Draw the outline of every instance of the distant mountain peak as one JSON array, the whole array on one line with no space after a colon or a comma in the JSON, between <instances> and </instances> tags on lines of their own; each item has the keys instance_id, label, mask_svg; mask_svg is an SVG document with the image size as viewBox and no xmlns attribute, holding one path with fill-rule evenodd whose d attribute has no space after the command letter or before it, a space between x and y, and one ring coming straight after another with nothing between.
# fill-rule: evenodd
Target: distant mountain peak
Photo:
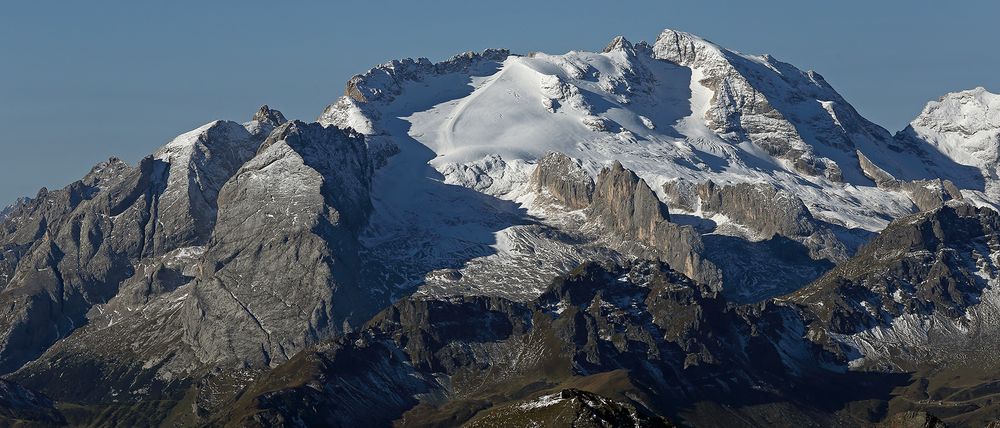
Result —
<instances>
[{"instance_id":1,"label":"distant mountain peak","mask_svg":"<svg viewBox=\"0 0 1000 428\"><path fill-rule=\"evenodd\" d=\"M942 129L962 132L966 134L970 134L984 130L1000 128L1000 95L991 92L980 86L972 89L948 93L936 101L928 102L914 122L926 122L933 121L941 124Z\"/></svg>"},{"instance_id":2,"label":"distant mountain peak","mask_svg":"<svg viewBox=\"0 0 1000 428\"><path fill-rule=\"evenodd\" d=\"M668 422L643 414L667 414L688 426L769 425L857 426L887 417L889 409L932 409L965 426L1000 415L995 399L1000 337L1000 215L992 209L1000 198L1000 97L982 87L943 96L896 137L864 118L819 75L765 55L745 55L686 32L666 29L651 44L614 37L602 51L517 55L503 49L461 53L439 63L424 58L389 61L354 76L314 123L291 120L264 104L244 124L219 119L178 136L134 166L113 157L64 189L44 190L0 213L0 426L26 419L55 426L65 408L72 424L100 424L109 413L130 426L169 419L181 425L237 424L330 426L587 424L657 426ZM903 414L891 423L933 422L927 414ZM37 400L9 380L52 397Z\"/></svg>"},{"instance_id":3,"label":"distant mountain peak","mask_svg":"<svg viewBox=\"0 0 1000 428\"><path fill-rule=\"evenodd\" d=\"M602 53L607 53L620 50L626 51L630 51L634 49L633 44L623 36L619 35L612 39L612 41L603 49Z\"/></svg>"},{"instance_id":4,"label":"distant mountain peak","mask_svg":"<svg viewBox=\"0 0 1000 428\"><path fill-rule=\"evenodd\" d=\"M977 87L972 89L949 93L936 100L928 103L917 118L910 123L910 128L921 138L958 163L978 167L994 166L1000 159L998 148L1000 144L1000 95L991 92L982 87Z\"/></svg>"},{"instance_id":5,"label":"distant mountain peak","mask_svg":"<svg viewBox=\"0 0 1000 428\"><path fill-rule=\"evenodd\" d=\"M252 120L267 123L273 126L279 126L288 121L281 112L271 108L265 104L260 107L260 109L253 115Z\"/></svg>"},{"instance_id":6,"label":"distant mountain peak","mask_svg":"<svg viewBox=\"0 0 1000 428\"><path fill-rule=\"evenodd\" d=\"M687 66L702 58L706 55L711 55L719 57L724 49L717 45L705 39L690 33L669 29L665 29L659 35L653 45L653 49L658 59L664 59L678 64Z\"/></svg>"}]
</instances>

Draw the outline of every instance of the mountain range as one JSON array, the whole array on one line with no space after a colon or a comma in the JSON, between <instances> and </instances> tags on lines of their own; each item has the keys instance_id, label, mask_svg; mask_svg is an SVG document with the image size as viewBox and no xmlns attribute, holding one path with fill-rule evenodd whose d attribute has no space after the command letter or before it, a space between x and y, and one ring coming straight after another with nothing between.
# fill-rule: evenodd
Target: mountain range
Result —
<instances>
[{"instance_id":1,"label":"mountain range","mask_svg":"<svg viewBox=\"0 0 1000 428\"><path fill-rule=\"evenodd\" d=\"M18 200L0 214L0 422L21 426L977 426L1000 423L1000 150L1000 96L980 88L944 95L895 135L864 118L816 72L804 71L769 56L744 55L682 31L664 30L652 43L615 38L600 52L514 54L500 49L464 53L436 64L424 58L388 61L354 77L315 121L292 120L264 105L245 124L219 119L180 135L134 166L113 157L66 187Z\"/></svg>"}]
</instances>

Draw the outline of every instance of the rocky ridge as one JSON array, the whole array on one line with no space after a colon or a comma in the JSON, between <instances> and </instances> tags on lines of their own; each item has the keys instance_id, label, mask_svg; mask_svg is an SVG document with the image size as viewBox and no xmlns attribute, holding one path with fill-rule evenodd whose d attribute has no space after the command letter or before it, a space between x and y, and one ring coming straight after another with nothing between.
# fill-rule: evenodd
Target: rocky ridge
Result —
<instances>
[{"instance_id":1,"label":"rocky ridge","mask_svg":"<svg viewBox=\"0 0 1000 428\"><path fill-rule=\"evenodd\" d=\"M1 218L0 369L13 381L0 390L0 416L23 407L44 423L86 424L112 420L136 426L158 419L181 425L321 423L346 426L375 415L381 425L476 424L557 393L574 421L660 424L654 413L685 424L709 426L728 422L838 425L878 421L895 413L929 409L951 423L984 423L996 410L990 399L996 333L996 212L991 209L992 157L976 147L989 144L992 95L981 89L944 97L896 137L865 120L819 76L773 59L736 53L689 34L666 30L651 44L616 38L600 53L514 55L504 49L464 54L436 64L425 59L393 61L352 78L345 91L313 124L289 120L265 105L246 124L217 120L179 136L134 167L114 158L97 166L81 181L18 203ZM984 368L978 375L960 371L969 364ZM922 372L931 363L942 372Z\"/></svg>"}]
</instances>

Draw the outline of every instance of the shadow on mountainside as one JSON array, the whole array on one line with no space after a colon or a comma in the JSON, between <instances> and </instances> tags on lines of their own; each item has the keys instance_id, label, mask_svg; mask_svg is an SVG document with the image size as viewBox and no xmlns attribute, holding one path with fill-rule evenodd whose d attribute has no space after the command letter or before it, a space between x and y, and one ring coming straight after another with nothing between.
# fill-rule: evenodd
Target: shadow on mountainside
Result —
<instances>
[{"instance_id":1,"label":"shadow on mountainside","mask_svg":"<svg viewBox=\"0 0 1000 428\"><path fill-rule=\"evenodd\" d=\"M914 383L911 374L903 373L856 372L838 373L828 371L823 377L775 379L779 383L772 385L762 384L754 388L743 388L696 398L684 403L667 414L674 421L681 421L690 426L734 426L734 422L742 421L738 426L810 426L867 426L885 419L889 414L889 401L895 397L898 390Z\"/></svg>"},{"instance_id":2,"label":"shadow on mountainside","mask_svg":"<svg viewBox=\"0 0 1000 428\"><path fill-rule=\"evenodd\" d=\"M702 237L706 250L706 257L722 270L724 286L722 291L726 298L736 303L753 303L789 293L804 287L834 267L833 263L825 259L815 260L809 257L809 249L802 244L784 236L776 235L769 239L756 242L733 236L709 234Z\"/></svg>"},{"instance_id":3,"label":"shadow on mountainside","mask_svg":"<svg viewBox=\"0 0 1000 428\"><path fill-rule=\"evenodd\" d=\"M423 282L426 275L435 270L461 268L470 260L496 253L497 233L509 227L536 223L517 203L500 199L463 186L444 183L444 176L429 164L436 156L435 152L410 135L411 123L404 119L416 112L427 110L439 104L469 95L475 89L468 80L447 75L437 78L436 93L420 93L409 100L378 119L377 126L381 133L374 138L390 138L399 151L387 159L386 164L375 171L371 188L373 214L360 237L363 261L362 288L381 294L390 302L414 292Z\"/></svg>"}]
</instances>

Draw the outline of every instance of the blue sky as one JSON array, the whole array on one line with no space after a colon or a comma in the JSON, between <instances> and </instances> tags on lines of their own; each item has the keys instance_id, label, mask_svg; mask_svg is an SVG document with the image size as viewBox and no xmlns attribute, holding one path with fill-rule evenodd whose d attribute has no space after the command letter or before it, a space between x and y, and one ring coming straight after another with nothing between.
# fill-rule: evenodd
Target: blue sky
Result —
<instances>
[{"instance_id":1,"label":"blue sky","mask_svg":"<svg viewBox=\"0 0 1000 428\"><path fill-rule=\"evenodd\" d=\"M601 49L615 34L634 40L652 40L664 27L692 32L727 47L747 53L769 53L800 68L817 70L865 116L894 132L904 127L926 102L951 91L983 86L994 92L1000 91L999 3L983 1L943 2L917 1L597 1L550 2L536 1L391 1L369 2L245 1L181 1L159 2L111 1L61 2L41 0L5 3L0 18L0 205L45 186L55 189L81 177L94 164L113 155L134 163L174 136L213 119L245 120L264 102L294 118L310 120L341 93L348 77L389 59L424 56L436 61L463 51L503 46L519 53Z\"/></svg>"}]
</instances>

